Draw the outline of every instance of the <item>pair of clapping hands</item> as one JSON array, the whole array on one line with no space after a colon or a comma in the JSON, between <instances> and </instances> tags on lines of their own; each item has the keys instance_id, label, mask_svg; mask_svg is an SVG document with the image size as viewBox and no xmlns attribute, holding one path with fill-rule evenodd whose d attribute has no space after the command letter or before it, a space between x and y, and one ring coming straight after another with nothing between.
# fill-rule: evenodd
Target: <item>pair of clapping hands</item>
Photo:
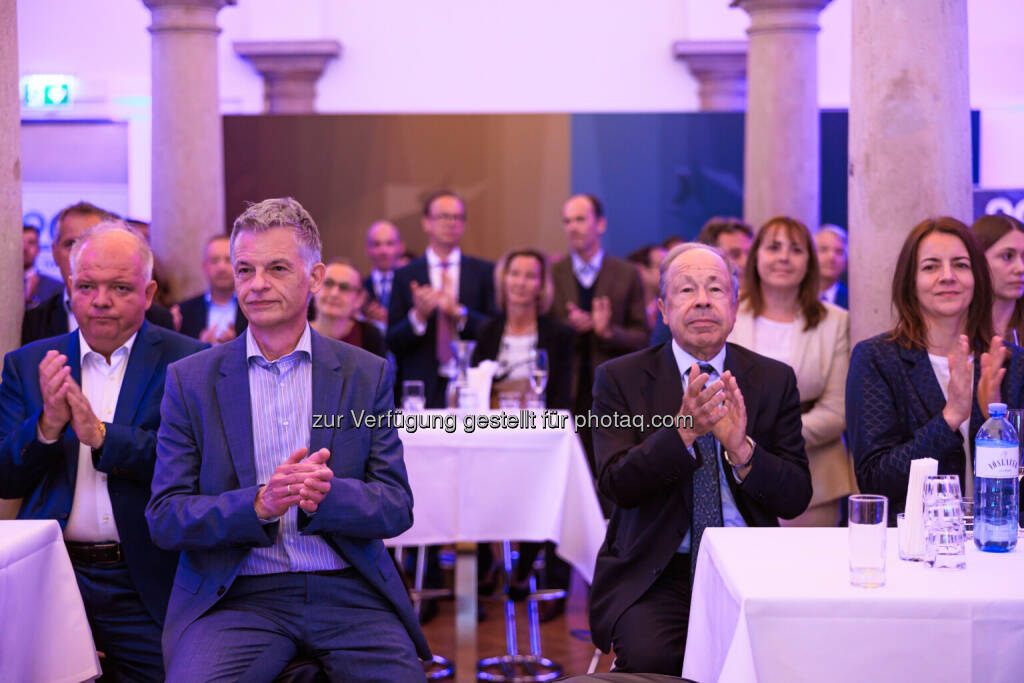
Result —
<instances>
[{"instance_id":1,"label":"pair of clapping hands","mask_svg":"<svg viewBox=\"0 0 1024 683\"><path fill-rule=\"evenodd\" d=\"M330 451L324 447L307 458L308 448L302 447L291 454L286 461L277 467L267 484L259 489L255 502L255 507L258 517L265 520L277 518L285 514L290 507L297 505L308 514L315 513L331 488L332 470L325 464L330 457Z\"/></svg>"},{"instance_id":2,"label":"pair of clapping hands","mask_svg":"<svg viewBox=\"0 0 1024 683\"><path fill-rule=\"evenodd\" d=\"M944 419L951 430L958 431L961 424L970 418L972 407L972 391L974 375L973 361L969 358L970 350L968 336L960 335L952 352L948 357L950 378L947 390L947 401L942 413ZM983 416L988 417L988 403L1000 402L1001 383L1006 373L1004 365L1008 353L1001 336L993 336L988 352L982 353L980 359L981 367L977 390L977 400Z\"/></svg>"},{"instance_id":3,"label":"pair of clapping hands","mask_svg":"<svg viewBox=\"0 0 1024 683\"><path fill-rule=\"evenodd\" d=\"M682 399L679 416L692 416L692 427L687 429L685 421L680 420L678 431L685 445L690 448L699 436L711 432L728 453L735 454L740 464L732 463L741 468L749 466L752 448L746 436L747 416L744 400L734 376L728 369L722 374L721 379L708 383L710 376L700 371L698 364L693 362L690 371L690 380Z\"/></svg>"},{"instance_id":4,"label":"pair of clapping hands","mask_svg":"<svg viewBox=\"0 0 1024 683\"><path fill-rule=\"evenodd\" d=\"M593 331L598 337L607 338L611 333L611 324L612 308L610 298L606 296L594 297L591 312L584 311L571 301L566 304L568 322L578 334L584 334Z\"/></svg>"},{"instance_id":5,"label":"pair of clapping hands","mask_svg":"<svg viewBox=\"0 0 1024 683\"><path fill-rule=\"evenodd\" d=\"M454 293L449 293L426 284L421 284L413 280L410 284L413 301L413 308L419 320L425 323L436 309L454 318L460 318L464 312Z\"/></svg>"},{"instance_id":6,"label":"pair of clapping hands","mask_svg":"<svg viewBox=\"0 0 1024 683\"><path fill-rule=\"evenodd\" d=\"M49 350L39 365L39 380L43 403L43 408L38 424L39 432L46 441L51 442L57 440L65 427L70 423L79 441L95 449L100 448L104 440L105 430L79 385L71 375L71 368L67 364L68 357L55 350Z\"/></svg>"}]
</instances>

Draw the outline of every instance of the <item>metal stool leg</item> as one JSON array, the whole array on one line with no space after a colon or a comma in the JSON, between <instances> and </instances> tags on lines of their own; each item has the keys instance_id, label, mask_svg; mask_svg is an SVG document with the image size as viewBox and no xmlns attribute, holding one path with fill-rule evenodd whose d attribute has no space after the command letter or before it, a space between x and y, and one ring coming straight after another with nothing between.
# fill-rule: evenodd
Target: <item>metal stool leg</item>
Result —
<instances>
[{"instance_id":1,"label":"metal stool leg","mask_svg":"<svg viewBox=\"0 0 1024 683\"><path fill-rule=\"evenodd\" d=\"M447 592L443 591L425 591L423 587L426 558L426 546L417 546L417 563L414 575L413 589L410 593L415 615L419 617L422 602L425 594L433 595ZM431 660L423 662L425 676L429 681L453 678L454 674L454 662L443 656L434 653ZM395 548L395 557L399 567L402 567L402 547Z\"/></svg>"},{"instance_id":2,"label":"metal stool leg","mask_svg":"<svg viewBox=\"0 0 1024 683\"><path fill-rule=\"evenodd\" d=\"M518 654L516 627L515 602L506 595L505 610L506 641L507 651L506 655L481 659L478 665L477 679L489 681L541 682L554 680L562 674L562 666L544 657L541 652L538 607L536 601L564 597L566 591L537 591L535 578L530 576L530 593L527 598L531 654ZM511 583L514 575L510 540L502 542L504 564L507 582Z\"/></svg>"}]
</instances>

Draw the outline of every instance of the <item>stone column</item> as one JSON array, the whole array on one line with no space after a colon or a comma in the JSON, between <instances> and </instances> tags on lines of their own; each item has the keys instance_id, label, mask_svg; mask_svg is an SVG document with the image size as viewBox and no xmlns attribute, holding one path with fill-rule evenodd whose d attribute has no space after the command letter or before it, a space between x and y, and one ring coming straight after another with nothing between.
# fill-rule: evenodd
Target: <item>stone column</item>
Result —
<instances>
[{"instance_id":1,"label":"stone column","mask_svg":"<svg viewBox=\"0 0 1024 683\"><path fill-rule=\"evenodd\" d=\"M787 215L797 218L813 229L818 226L820 211L820 129L817 80L817 54L818 14L831 0L733 0L732 6L743 8L750 16L748 70L748 99L745 126L744 177L744 217L756 228L774 215Z\"/></svg>"},{"instance_id":2,"label":"stone column","mask_svg":"<svg viewBox=\"0 0 1024 683\"><path fill-rule=\"evenodd\" d=\"M21 251L21 230L18 226L22 224L20 144L20 98L18 94L18 56L16 0L0 0L0 315L5 322L0 327L0 356L20 346L21 323L24 306L24 287ZM12 519L16 514L20 502L0 499L0 519Z\"/></svg>"},{"instance_id":3,"label":"stone column","mask_svg":"<svg viewBox=\"0 0 1024 683\"><path fill-rule=\"evenodd\" d=\"M250 63L263 76L265 83L265 112L269 114L313 114L316 92L316 85L328 61L339 56L341 52L341 44L333 40L292 40L288 41L235 41L234 46L235 52Z\"/></svg>"},{"instance_id":4,"label":"stone column","mask_svg":"<svg viewBox=\"0 0 1024 683\"><path fill-rule=\"evenodd\" d=\"M225 230L225 214L222 122L219 103L216 15L220 9L235 0L141 0L152 13L152 143L152 243L157 256L170 276L172 293L178 298L197 293L206 286L201 267L202 248L208 238Z\"/></svg>"},{"instance_id":5,"label":"stone column","mask_svg":"<svg viewBox=\"0 0 1024 683\"><path fill-rule=\"evenodd\" d=\"M970 116L968 78L967 0L859 0L853 3L851 97L849 115L849 198L851 343L887 330L892 327L891 300L892 275L902 242L913 227L929 216L950 215L968 224L972 222Z\"/></svg>"},{"instance_id":6,"label":"stone column","mask_svg":"<svg viewBox=\"0 0 1024 683\"><path fill-rule=\"evenodd\" d=\"M695 40L693 41L678 41L673 44L673 53L676 59L686 63L699 85L698 93L701 111L742 111L746 110L747 88L747 68L748 42L743 40L727 41L713 41Z\"/></svg>"}]
</instances>

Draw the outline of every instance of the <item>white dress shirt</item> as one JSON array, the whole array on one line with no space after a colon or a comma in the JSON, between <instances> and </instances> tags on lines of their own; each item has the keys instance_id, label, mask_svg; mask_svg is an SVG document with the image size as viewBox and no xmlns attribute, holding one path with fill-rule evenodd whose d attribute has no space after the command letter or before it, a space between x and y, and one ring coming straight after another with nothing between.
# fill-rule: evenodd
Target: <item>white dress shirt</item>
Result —
<instances>
[{"instance_id":1,"label":"white dress shirt","mask_svg":"<svg viewBox=\"0 0 1024 683\"><path fill-rule=\"evenodd\" d=\"M216 336L222 335L229 327L232 328L235 324L237 312L237 300L234 294L228 302L224 304L217 303L213 300L211 292L207 291L204 295L207 305L207 314L206 327L213 328Z\"/></svg>"},{"instance_id":2,"label":"white dress shirt","mask_svg":"<svg viewBox=\"0 0 1024 683\"><path fill-rule=\"evenodd\" d=\"M120 541L112 507L107 481L107 474L94 469L91 446L80 442L78 457L78 464L71 511L63 534L67 540L83 542ZM97 418L104 423L113 423L116 407L131 350L137 334L133 334L121 347L114 351L109 364L101 354L93 351L79 330L81 374L81 388Z\"/></svg>"},{"instance_id":3,"label":"white dress shirt","mask_svg":"<svg viewBox=\"0 0 1024 683\"><path fill-rule=\"evenodd\" d=\"M835 304L840 282L838 279L835 283L821 293L819 298L820 300Z\"/></svg>"},{"instance_id":4,"label":"white dress shirt","mask_svg":"<svg viewBox=\"0 0 1024 683\"><path fill-rule=\"evenodd\" d=\"M600 271L603 261L604 254L603 249L599 248L595 255L588 261L584 261L575 251L571 252L571 257L574 274L579 282L584 288L588 288L592 287Z\"/></svg>"}]
</instances>

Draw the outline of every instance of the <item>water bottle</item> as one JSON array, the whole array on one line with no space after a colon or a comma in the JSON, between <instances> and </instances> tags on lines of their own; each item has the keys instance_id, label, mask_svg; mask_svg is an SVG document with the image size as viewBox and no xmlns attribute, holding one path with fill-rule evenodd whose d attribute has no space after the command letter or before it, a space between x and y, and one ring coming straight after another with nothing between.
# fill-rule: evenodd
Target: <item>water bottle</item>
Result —
<instances>
[{"instance_id":1,"label":"water bottle","mask_svg":"<svg viewBox=\"0 0 1024 683\"><path fill-rule=\"evenodd\" d=\"M988 405L990 418L985 422L976 436L975 447L975 501L974 540L978 549L990 552L1010 552L1015 548L1017 539L1018 513L1018 487L1019 447L1018 434L1006 418L1007 406L1002 403L992 403Z\"/></svg>"}]
</instances>

